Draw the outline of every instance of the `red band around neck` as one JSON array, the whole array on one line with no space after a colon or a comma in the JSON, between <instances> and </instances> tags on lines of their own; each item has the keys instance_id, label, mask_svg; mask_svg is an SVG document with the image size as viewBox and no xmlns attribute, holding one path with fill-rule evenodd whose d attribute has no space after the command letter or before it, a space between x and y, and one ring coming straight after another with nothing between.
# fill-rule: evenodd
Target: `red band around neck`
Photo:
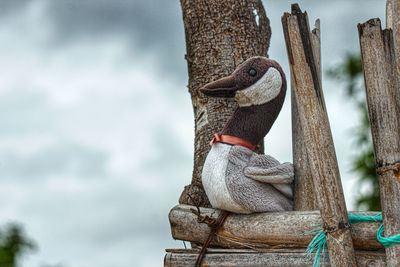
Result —
<instances>
[{"instance_id":1,"label":"red band around neck","mask_svg":"<svg viewBox=\"0 0 400 267\"><path fill-rule=\"evenodd\" d=\"M214 137L210 143L211 147L214 143L219 142L225 143L229 144L242 146L252 150L257 146L247 141L240 138L234 136L226 135L214 134Z\"/></svg>"}]
</instances>

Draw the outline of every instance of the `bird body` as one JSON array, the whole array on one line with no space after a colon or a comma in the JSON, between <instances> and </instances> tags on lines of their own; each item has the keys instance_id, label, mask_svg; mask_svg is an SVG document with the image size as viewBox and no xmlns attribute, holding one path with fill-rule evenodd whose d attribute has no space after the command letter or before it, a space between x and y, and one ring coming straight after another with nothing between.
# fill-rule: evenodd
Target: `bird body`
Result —
<instances>
[{"instance_id":1,"label":"bird body","mask_svg":"<svg viewBox=\"0 0 400 267\"><path fill-rule=\"evenodd\" d=\"M292 209L292 202L290 201L291 193L291 187L287 184L282 184L287 186L282 188L283 193L272 184L258 181L245 175L245 170L253 164L261 156L266 156L265 159L269 161L269 165L277 164L272 157L264 155L259 155L244 147L221 143L215 143L212 147L206 159L203 169L202 179L203 185L211 204L213 207L237 213L247 213L267 211L280 211ZM288 196L287 198L284 193Z\"/></svg>"},{"instance_id":2,"label":"bird body","mask_svg":"<svg viewBox=\"0 0 400 267\"><path fill-rule=\"evenodd\" d=\"M286 91L286 82L284 74L279 64L272 60L262 57L253 57L241 64L232 75L208 84L199 90L207 95L218 97L234 97L239 106L225 126L220 135L215 135L211 149L203 166L202 181L205 191L213 207L237 213L293 210L293 166L289 163L281 163L269 155L259 155L252 151L256 144L267 134L280 111Z\"/></svg>"},{"instance_id":3,"label":"bird body","mask_svg":"<svg viewBox=\"0 0 400 267\"><path fill-rule=\"evenodd\" d=\"M228 168L230 152L233 146L228 144L221 143L217 143L213 145L206 159L203 169L202 178L202 182L210 202L213 207L238 213L246 213L246 210L241 207L231 196L226 179L226 172Z\"/></svg>"}]
</instances>

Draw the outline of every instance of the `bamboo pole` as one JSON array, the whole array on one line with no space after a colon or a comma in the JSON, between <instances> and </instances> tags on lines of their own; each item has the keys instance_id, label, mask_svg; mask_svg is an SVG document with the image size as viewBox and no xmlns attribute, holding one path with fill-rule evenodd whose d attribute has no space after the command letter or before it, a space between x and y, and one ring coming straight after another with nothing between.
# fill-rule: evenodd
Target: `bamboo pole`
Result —
<instances>
[{"instance_id":1,"label":"bamboo pole","mask_svg":"<svg viewBox=\"0 0 400 267\"><path fill-rule=\"evenodd\" d=\"M314 211L301 211L279 212L258 213L247 215L232 214L228 216L223 226L217 231L216 236L211 242L211 246L230 248L271 248L296 247L305 249L313 238L315 234L306 235L305 233L315 229L322 224L321 219L320 212L316 210ZM172 236L175 239L188 241L199 244L203 244L208 236L209 229L207 225L203 223L198 223L197 216L189 210L196 207L185 205L178 205L173 208L169 214ZM383 249L383 246L378 242L376 237L377 231L381 223L379 222L369 222L365 223L357 223L352 226L354 242L355 247L361 249L372 250ZM220 210L216 210L211 208L201 208L202 214L216 218L219 216ZM378 214L377 212L368 212L367 214L371 216Z\"/></svg>"},{"instance_id":2,"label":"bamboo pole","mask_svg":"<svg viewBox=\"0 0 400 267\"><path fill-rule=\"evenodd\" d=\"M382 31L381 24L379 19L372 19L362 24L359 24L358 27L366 90L368 109L374 146L376 167L380 182L380 188L385 236L388 236L400 233L400 119L400 113L399 92L396 80L397 73L396 69L392 30L388 29ZM388 266L400 266L400 244L396 246L386 249L387 262Z\"/></svg>"},{"instance_id":3,"label":"bamboo pole","mask_svg":"<svg viewBox=\"0 0 400 267\"><path fill-rule=\"evenodd\" d=\"M298 267L312 266L315 254L311 255L311 257L305 257L303 249L293 249L269 250L257 251L245 249L235 250L229 249L213 249L209 248L203 260L203 266L223 267L227 266L254 267L266 266L271 267L279 267L283 266ZM193 266L196 260L199 250L194 249L190 250L175 249L171 250L167 250L167 253L164 259L164 267L182 267ZM375 251L356 251L357 262L358 266L373 267L384 267L385 265L384 253ZM321 256L321 265L323 262L325 267L332 266L329 263L329 258Z\"/></svg>"},{"instance_id":4,"label":"bamboo pole","mask_svg":"<svg viewBox=\"0 0 400 267\"><path fill-rule=\"evenodd\" d=\"M282 22L292 78L300 122L303 133L310 170L313 174L313 184L323 223L323 228L326 234L328 249L332 266L356 266L356 262L350 228L336 156L322 91L321 83L316 64L310 34L307 13L302 13L298 5L294 4L292 8L292 14L285 13L282 18Z\"/></svg>"}]
</instances>

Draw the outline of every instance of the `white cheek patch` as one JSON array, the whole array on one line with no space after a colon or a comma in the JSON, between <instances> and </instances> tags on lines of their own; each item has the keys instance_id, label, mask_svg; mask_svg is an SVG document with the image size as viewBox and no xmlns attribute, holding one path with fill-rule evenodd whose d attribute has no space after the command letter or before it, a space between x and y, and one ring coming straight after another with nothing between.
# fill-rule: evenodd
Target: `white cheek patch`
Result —
<instances>
[{"instance_id":1,"label":"white cheek patch","mask_svg":"<svg viewBox=\"0 0 400 267\"><path fill-rule=\"evenodd\" d=\"M254 84L245 89L236 92L235 99L241 107L245 106L260 105L268 102L278 96L280 92L282 84L282 80L280 72L276 68L270 67L266 73Z\"/></svg>"}]
</instances>

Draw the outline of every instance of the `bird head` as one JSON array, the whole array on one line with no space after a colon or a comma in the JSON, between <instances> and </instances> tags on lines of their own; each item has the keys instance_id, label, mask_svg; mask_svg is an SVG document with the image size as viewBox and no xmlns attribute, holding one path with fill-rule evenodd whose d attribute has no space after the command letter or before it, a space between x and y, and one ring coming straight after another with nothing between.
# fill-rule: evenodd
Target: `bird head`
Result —
<instances>
[{"instance_id":1,"label":"bird head","mask_svg":"<svg viewBox=\"0 0 400 267\"><path fill-rule=\"evenodd\" d=\"M234 97L235 99L241 107L247 106L260 105L268 102L275 98L280 94L282 90L286 91L286 80L285 75L280 66L276 61L264 57L257 56L248 59L237 67L237 69L230 75L213 82L207 84L199 90L207 96L216 97Z\"/></svg>"}]
</instances>

